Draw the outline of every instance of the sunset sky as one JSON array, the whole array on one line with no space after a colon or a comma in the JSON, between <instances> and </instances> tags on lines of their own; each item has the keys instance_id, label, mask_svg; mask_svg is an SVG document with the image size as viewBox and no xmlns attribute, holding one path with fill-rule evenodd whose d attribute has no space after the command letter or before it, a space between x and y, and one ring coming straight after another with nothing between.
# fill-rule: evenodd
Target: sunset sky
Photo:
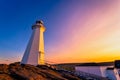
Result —
<instances>
[{"instance_id":1,"label":"sunset sky","mask_svg":"<svg viewBox=\"0 0 120 80\"><path fill-rule=\"evenodd\" d=\"M45 37L45 58L47 62L52 63L62 63L83 62L100 62L111 61L120 59L120 0L0 0L0 63L9 63L13 62L20 61L23 55L29 40L32 33L32 31L31 27L35 22L37 20L43 20L44 24L46 28L46 31L44 35Z\"/></svg>"}]
</instances>

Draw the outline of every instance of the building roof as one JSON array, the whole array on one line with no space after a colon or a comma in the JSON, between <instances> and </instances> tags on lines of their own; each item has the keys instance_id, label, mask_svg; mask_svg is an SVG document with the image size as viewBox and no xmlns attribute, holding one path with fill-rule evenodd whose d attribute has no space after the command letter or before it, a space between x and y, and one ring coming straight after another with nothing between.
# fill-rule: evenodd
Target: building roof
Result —
<instances>
[{"instance_id":1,"label":"building roof","mask_svg":"<svg viewBox=\"0 0 120 80\"><path fill-rule=\"evenodd\" d=\"M77 66L100 66L96 63L84 63L79 65Z\"/></svg>"},{"instance_id":2,"label":"building roof","mask_svg":"<svg viewBox=\"0 0 120 80\"><path fill-rule=\"evenodd\" d=\"M112 68L109 67L105 70L114 70L113 66Z\"/></svg>"},{"instance_id":3,"label":"building roof","mask_svg":"<svg viewBox=\"0 0 120 80\"><path fill-rule=\"evenodd\" d=\"M85 63L77 65L78 66L113 66L113 63Z\"/></svg>"}]
</instances>

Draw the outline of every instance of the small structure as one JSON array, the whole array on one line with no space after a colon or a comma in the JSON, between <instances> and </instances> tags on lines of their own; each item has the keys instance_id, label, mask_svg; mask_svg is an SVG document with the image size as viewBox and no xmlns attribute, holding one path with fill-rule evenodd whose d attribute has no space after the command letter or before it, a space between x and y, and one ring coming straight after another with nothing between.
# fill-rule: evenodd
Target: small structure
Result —
<instances>
[{"instance_id":1,"label":"small structure","mask_svg":"<svg viewBox=\"0 0 120 80\"><path fill-rule=\"evenodd\" d=\"M46 29L44 26L42 21L36 21L36 22L32 27L33 32L32 33L31 37L28 44L23 57L21 63L21 64L25 64L38 65L45 65L44 58L44 34L43 34Z\"/></svg>"},{"instance_id":2,"label":"small structure","mask_svg":"<svg viewBox=\"0 0 120 80\"><path fill-rule=\"evenodd\" d=\"M91 63L84 63L86 64L82 64L75 67L75 71L77 74L81 74L81 72L86 73L87 73L99 76L107 78L111 80L120 80L120 69L118 68L114 68L114 65L103 64ZM120 63L119 64L117 60L117 64L115 61L115 65L119 65Z\"/></svg>"},{"instance_id":3,"label":"small structure","mask_svg":"<svg viewBox=\"0 0 120 80\"><path fill-rule=\"evenodd\" d=\"M86 64L82 64L80 65L75 67L75 71L77 72L82 71L83 72L92 74L103 77L106 77L105 70L108 68L106 67L111 67L113 66L103 65L99 65L96 63L84 63Z\"/></svg>"}]
</instances>

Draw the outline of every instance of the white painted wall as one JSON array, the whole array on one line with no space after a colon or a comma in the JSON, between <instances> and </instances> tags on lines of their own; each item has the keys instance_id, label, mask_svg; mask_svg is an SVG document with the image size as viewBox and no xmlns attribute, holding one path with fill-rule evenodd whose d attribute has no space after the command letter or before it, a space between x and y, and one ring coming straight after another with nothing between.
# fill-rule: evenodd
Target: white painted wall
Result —
<instances>
[{"instance_id":1,"label":"white painted wall","mask_svg":"<svg viewBox=\"0 0 120 80\"><path fill-rule=\"evenodd\" d=\"M114 67L112 66L100 66L100 70L101 70L102 77L106 77L107 76L106 71L107 68L110 67Z\"/></svg>"},{"instance_id":2,"label":"white painted wall","mask_svg":"<svg viewBox=\"0 0 120 80\"><path fill-rule=\"evenodd\" d=\"M46 64L44 62L44 35L43 34L45 30L45 26L44 28L43 24L39 23L36 23L34 26L31 38L30 39L26 49L24 55L22 59L21 64L25 64L38 65L38 64L42 65Z\"/></svg>"},{"instance_id":3,"label":"white painted wall","mask_svg":"<svg viewBox=\"0 0 120 80\"><path fill-rule=\"evenodd\" d=\"M32 35L30 39L26 49L23 57L21 63L25 64L29 64L36 65L38 64L38 55L39 51L38 53L39 45L39 35L40 31L39 28L35 28L37 29L33 29Z\"/></svg>"},{"instance_id":4,"label":"white painted wall","mask_svg":"<svg viewBox=\"0 0 120 80\"><path fill-rule=\"evenodd\" d=\"M120 80L120 77L117 69L113 69L115 70L108 70L106 71L107 75L108 78L112 80Z\"/></svg>"},{"instance_id":5,"label":"white painted wall","mask_svg":"<svg viewBox=\"0 0 120 80\"><path fill-rule=\"evenodd\" d=\"M75 66L75 71L80 71L88 73L93 74L100 76L102 76L100 69L100 67L98 66L77 66L76 68Z\"/></svg>"},{"instance_id":6,"label":"white painted wall","mask_svg":"<svg viewBox=\"0 0 120 80\"><path fill-rule=\"evenodd\" d=\"M76 73L78 71L86 72L87 73L94 74L99 76L106 77L106 71L107 67L113 67L111 66L76 66L75 69Z\"/></svg>"}]
</instances>

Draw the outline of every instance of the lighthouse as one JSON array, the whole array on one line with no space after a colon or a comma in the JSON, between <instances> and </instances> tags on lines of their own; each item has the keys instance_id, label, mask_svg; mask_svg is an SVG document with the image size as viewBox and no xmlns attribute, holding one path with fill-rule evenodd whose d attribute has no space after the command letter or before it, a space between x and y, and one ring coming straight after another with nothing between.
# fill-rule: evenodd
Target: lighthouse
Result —
<instances>
[{"instance_id":1,"label":"lighthouse","mask_svg":"<svg viewBox=\"0 0 120 80\"><path fill-rule=\"evenodd\" d=\"M26 49L23 56L21 63L21 64L25 64L38 65L45 65L44 56L45 52L44 54L44 33L46 29L42 21L40 20L36 21L36 22L32 27L32 31L33 31L30 39Z\"/></svg>"}]
</instances>

